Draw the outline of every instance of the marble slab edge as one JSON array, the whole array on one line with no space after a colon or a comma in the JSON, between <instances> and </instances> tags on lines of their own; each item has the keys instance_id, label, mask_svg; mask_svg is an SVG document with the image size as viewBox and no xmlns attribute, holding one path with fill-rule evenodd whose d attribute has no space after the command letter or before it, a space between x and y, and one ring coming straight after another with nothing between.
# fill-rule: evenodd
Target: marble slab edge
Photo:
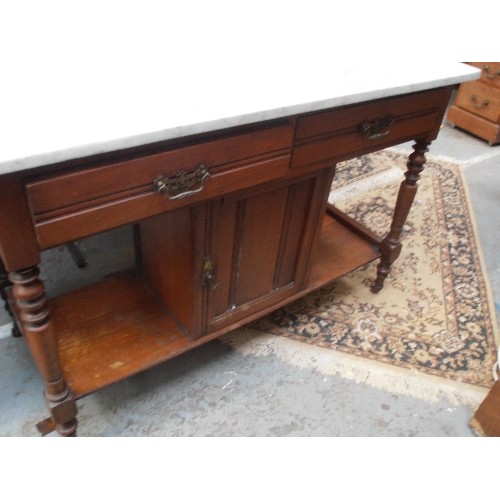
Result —
<instances>
[{"instance_id":1,"label":"marble slab edge","mask_svg":"<svg viewBox=\"0 0 500 500\"><path fill-rule=\"evenodd\" d=\"M79 144L75 146L54 151L49 151L24 157L0 161L0 175L32 169L37 167L109 152L126 148L130 148L172 139L180 138L221 129L261 122L298 114L361 103L366 101L426 90L461 83L479 78L480 70L471 66L464 67L464 72L459 74L434 80L425 81L413 84L406 84L360 92L340 95L330 98L269 109L258 110L254 112L232 116L222 117L212 120L199 122L161 130L149 131L145 133L86 144Z\"/></svg>"}]
</instances>

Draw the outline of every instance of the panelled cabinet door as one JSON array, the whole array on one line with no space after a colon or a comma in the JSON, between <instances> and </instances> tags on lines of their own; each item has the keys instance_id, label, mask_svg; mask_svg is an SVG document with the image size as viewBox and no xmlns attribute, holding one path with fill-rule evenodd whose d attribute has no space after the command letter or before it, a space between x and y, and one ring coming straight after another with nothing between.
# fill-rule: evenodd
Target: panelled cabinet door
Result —
<instances>
[{"instance_id":1,"label":"panelled cabinet door","mask_svg":"<svg viewBox=\"0 0 500 500\"><path fill-rule=\"evenodd\" d=\"M327 169L299 181L276 184L272 187L256 188L192 207L186 207L141 221L141 249L143 270L158 297L187 336L193 339L251 320L304 288L308 272L311 249L321 222L332 173Z\"/></svg>"},{"instance_id":2,"label":"panelled cabinet door","mask_svg":"<svg viewBox=\"0 0 500 500\"><path fill-rule=\"evenodd\" d=\"M205 285L207 334L213 332L244 319L277 303L300 290L302 286L315 225L320 207L311 203L316 197L312 195L316 189L321 189L320 178L316 177L276 188L264 190L245 197L226 197L212 202L208 208L206 232L206 252L203 268L206 273Z\"/></svg>"}]
</instances>

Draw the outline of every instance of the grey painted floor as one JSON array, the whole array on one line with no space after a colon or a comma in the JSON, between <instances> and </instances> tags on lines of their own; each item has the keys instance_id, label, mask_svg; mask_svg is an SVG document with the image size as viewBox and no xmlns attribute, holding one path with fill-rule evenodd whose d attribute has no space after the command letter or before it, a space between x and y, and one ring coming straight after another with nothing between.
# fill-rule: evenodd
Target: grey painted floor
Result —
<instances>
[{"instance_id":1,"label":"grey painted floor","mask_svg":"<svg viewBox=\"0 0 500 500\"><path fill-rule=\"evenodd\" d=\"M473 436L467 424L486 391L467 387L452 387L440 380L430 380L416 373L384 373L379 367L365 368L355 359L335 358L336 353L311 352L307 361L297 362L300 348L289 344L272 349L264 341L265 355L249 355L245 349L234 349L229 342L214 341L171 361L98 392L79 401L79 436ZM500 307L500 255L498 251L500 228L500 146L489 147L485 142L445 125L429 154L443 157L463 164L472 199L484 255L498 311ZM7 335L8 316L1 310L0 318L0 436L38 436L35 424L47 416L42 395L42 385L23 340ZM96 237L80 244L91 263L88 269L80 270L71 262L65 248L44 253L44 273L49 295L77 286L108 272L110 261L117 268L126 267L132 259L129 230L119 230L110 235ZM296 349L293 356L279 356L279 349ZM102 238L112 242L113 253L104 250ZM409 145L402 145L399 150L409 151Z\"/></svg>"}]
</instances>

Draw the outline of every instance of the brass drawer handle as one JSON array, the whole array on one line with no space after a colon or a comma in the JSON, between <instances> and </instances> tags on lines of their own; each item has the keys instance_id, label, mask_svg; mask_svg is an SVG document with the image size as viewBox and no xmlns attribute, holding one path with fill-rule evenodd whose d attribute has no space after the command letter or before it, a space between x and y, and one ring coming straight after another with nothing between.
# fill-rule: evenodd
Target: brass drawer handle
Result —
<instances>
[{"instance_id":1,"label":"brass drawer handle","mask_svg":"<svg viewBox=\"0 0 500 500\"><path fill-rule=\"evenodd\" d=\"M179 199L193 195L202 191L204 186L204 182L210 177L210 175L205 165L201 164L196 171L192 172L181 171L173 177L166 178L161 175L156 178L153 184L153 191L163 192L166 194L167 198L172 200Z\"/></svg>"},{"instance_id":2,"label":"brass drawer handle","mask_svg":"<svg viewBox=\"0 0 500 500\"><path fill-rule=\"evenodd\" d=\"M388 135L391 127L394 122L394 118L390 115L370 121L365 121L359 125L360 131L370 139L377 139Z\"/></svg>"},{"instance_id":3,"label":"brass drawer handle","mask_svg":"<svg viewBox=\"0 0 500 500\"><path fill-rule=\"evenodd\" d=\"M500 76L500 70L499 70L494 73L490 73L489 70L490 69L488 65L485 65L483 68L484 73L485 71L485 76L490 79L495 79L495 78Z\"/></svg>"},{"instance_id":4,"label":"brass drawer handle","mask_svg":"<svg viewBox=\"0 0 500 500\"><path fill-rule=\"evenodd\" d=\"M486 99L482 100L484 101L480 103L478 103L478 96L474 94L474 95L471 96L471 100L473 101L475 108L480 109L489 105L489 101Z\"/></svg>"}]
</instances>

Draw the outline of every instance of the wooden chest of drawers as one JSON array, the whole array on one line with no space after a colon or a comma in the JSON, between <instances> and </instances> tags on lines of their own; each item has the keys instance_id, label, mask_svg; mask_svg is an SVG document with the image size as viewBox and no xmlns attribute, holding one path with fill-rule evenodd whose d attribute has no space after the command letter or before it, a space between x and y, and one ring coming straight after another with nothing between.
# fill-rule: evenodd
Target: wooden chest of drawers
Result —
<instances>
[{"instance_id":1,"label":"wooden chest of drawers","mask_svg":"<svg viewBox=\"0 0 500 500\"><path fill-rule=\"evenodd\" d=\"M480 80L461 84L454 105L448 110L447 120L452 124L488 141L490 145L500 142L500 62L472 62L468 64L482 69Z\"/></svg>"}]
</instances>

